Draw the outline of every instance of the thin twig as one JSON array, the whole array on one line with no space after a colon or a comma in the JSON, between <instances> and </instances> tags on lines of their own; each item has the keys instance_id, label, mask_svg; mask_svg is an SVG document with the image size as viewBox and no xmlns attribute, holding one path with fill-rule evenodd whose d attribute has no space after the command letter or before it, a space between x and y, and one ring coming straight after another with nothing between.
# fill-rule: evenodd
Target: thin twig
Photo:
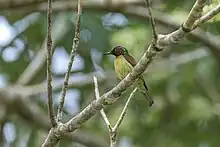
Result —
<instances>
[{"instance_id":1,"label":"thin twig","mask_svg":"<svg viewBox=\"0 0 220 147\"><path fill-rule=\"evenodd\" d=\"M48 111L51 125L53 126L51 127L55 127L56 125L56 121L54 115L53 105L52 92L52 66L51 68L52 60L52 39L51 35L52 19L52 5L51 7L52 0L48 0L48 7L47 20L48 24L47 33L47 82L48 98Z\"/></svg>"},{"instance_id":2,"label":"thin twig","mask_svg":"<svg viewBox=\"0 0 220 147\"><path fill-rule=\"evenodd\" d=\"M57 114L57 118L58 122L60 122L62 118L62 111L65 99L66 92L67 90L68 84L70 73L74 59L76 52L79 46L80 38L80 19L82 11L81 2L82 1L78 0L78 4L77 15L76 22L75 35L73 39L72 52L71 50L70 59L68 64L68 68L65 76L64 83L61 94L61 99L59 105Z\"/></svg>"},{"instance_id":3,"label":"thin twig","mask_svg":"<svg viewBox=\"0 0 220 147\"><path fill-rule=\"evenodd\" d=\"M145 0L145 3L147 7L149 16L149 20L152 28L153 37L154 39L154 43L156 43L157 39L157 34L156 30L155 23L153 16L151 7L150 6L149 0Z\"/></svg>"},{"instance_id":4,"label":"thin twig","mask_svg":"<svg viewBox=\"0 0 220 147\"><path fill-rule=\"evenodd\" d=\"M106 125L110 132L112 129L111 125L103 109L101 109L100 112L104 120ZM93 77L95 88L95 95L96 99L99 99L100 97L99 91L97 78L94 76Z\"/></svg>"},{"instance_id":5,"label":"thin twig","mask_svg":"<svg viewBox=\"0 0 220 147\"><path fill-rule=\"evenodd\" d=\"M126 113L126 111L130 102L130 101L134 96L134 95L137 90L137 88L135 88L132 92L127 100L127 101L120 116L119 117L118 121L117 122L113 128L112 130L115 131L117 130L122 122L122 120L123 120Z\"/></svg>"},{"instance_id":6,"label":"thin twig","mask_svg":"<svg viewBox=\"0 0 220 147\"><path fill-rule=\"evenodd\" d=\"M219 3L216 7L201 17L197 20L195 22L193 26L193 29L197 28L199 26L205 22L206 22L212 18L213 18L213 16L217 15L220 11L220 5Z\"/></svg>"}]
</instances>

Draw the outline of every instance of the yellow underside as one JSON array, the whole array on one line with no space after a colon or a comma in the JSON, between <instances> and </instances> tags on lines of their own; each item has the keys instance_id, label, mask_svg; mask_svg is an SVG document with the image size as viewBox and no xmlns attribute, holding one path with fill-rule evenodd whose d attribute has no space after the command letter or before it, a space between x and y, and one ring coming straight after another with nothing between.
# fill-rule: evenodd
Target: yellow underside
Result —
<instances>
[{"instance_id":1,"label":"yellow underside","mask_svg":"<svg viewBox=\"0 0 220 147\"><path fill-rule=\"evenodd\" d=\"M122 54L121 56L117 56L115 60L114 59L114 64L115 70L117 77L121 80L123 79L132 71L133 67L124 57ZM152 99L150 97L144 84L145 84L145 83L144 79L142 75L140 75L139 78L137 78L136 82L133 82L135 83L131 86L137 87L140 92L144 94L145 98L147 98L150 102L151 104Z\"/></svg>"},{"instance_id":2,"label":"yellow underside","mask_svg":"<svg viewBox=\"0 0 220 147\"><path fill-rule=\"evenodd\" d=\"M122 80L123 79L132 71L133 67L124 57L125 56L121 55L119 57L118 55L114 61L114 65L116 74L119 80ZM136 87L137 85L140 90L144 90L144 91L146 90L144 86L143 87L144 79L142 75L136 80L136 81L133 86L135 86Z\"/></svg>"},{"instance_id":3,"label":"yellow underside","mask_svg":"<svg viewBox=\"0 0 220 147\"><path fill-rule=\"evenodd\" d=\"M128 61L127 63L127 60L123 57L125 56L121 55L119 57L118 55L114 61L114 64L115 70L117 77L121 80L125 78L127 74L129 74L131 71L133 67L132 66Z\"/></svg>"}]
</instances>

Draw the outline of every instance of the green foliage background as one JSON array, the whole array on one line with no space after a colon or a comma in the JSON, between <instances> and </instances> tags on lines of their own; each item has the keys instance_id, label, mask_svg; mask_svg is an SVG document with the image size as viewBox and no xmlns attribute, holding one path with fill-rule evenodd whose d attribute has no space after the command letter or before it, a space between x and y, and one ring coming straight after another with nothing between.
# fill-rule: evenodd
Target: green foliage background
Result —
<instances>
[{"instance_id":1,"label":"green foliage background","mask_svg":"<svg viewBox=\"0 0 220 147\"><path fill-rule=\"evenodd\" d=\"M220 96L219 59L212 52L210 48L204 49L204 43L189 36L177 44L172 45L168 47L156 57L154 61L144 74L146 80L151 94L155 100L155 105L149 109L142 95L137 92L129 107L128 111L122 124L119 130L119 146L146 147L144 146L159 147L220 147L220 126L219 113L220 109L219 100ZM72 76L88 74L100 69L105 76L105 80L99 83L101 95L115 86L118 82L113 71L113 58L102 56L103 52L109 51L114 46L119 44L126 47L133 56L138 60L145 51L147 46L151 41L151 31L149 23L147 19L142 17L132 16L122 12L117 14L113 10L84 9L81 24L81 39L80 46L77 52L84 62L84 65L81 70L73 71ZM47 25L45 12L35 12L38 16L35 22L28 27L9 44L1 47L0 66L0 75L7 79L3 89L15 84L18 78L40 49L46 35L46 29ZM36 147L40 145L44 139L45 131L37 125L33 125L33 122L25 120L18 115L9 115L4 123L2 122L2 128L9 122L14 125L15 132L15 138L9 145L13 147L23 146L19 144L23 139L25 133L28 136L25 142L26 146ZM53 35L63 35L56 42L54 49L61 47L69 54L71 50L75 24L75 11L71 10L62 12L54 11L53 17L55 29L53 31ZM186 17L194 2L190 0L184 1L169 0L167 1L159 1L154 6L157 11L163 12L164 15L169 15L177 22L182 23ZM108 131L100 115L98 114L87 122L81 129L102 137L108 141L109 136ZM77 99L78 111L80 111L94 99L94 87L92 83L76 88L69 88L78 92ZM115 123L132 89L128 89L114 105L108 107L106 111L111 122ZM16 60L10 62L5 60L3 56L5 51L10 47L14 47L16 39L23 40L24 47ZM27 19L26 17L34 13L27 14L23 13L19 14L9 10L2 10L0 13L1 17L5 17L11 27L16 28L16 22ZM216 17L200 27L205 31L218 36L220 28L219 22L220 14ZM46 114L46 93L43 93L29 97L33 103L40 107ZM28 84L33 85L46 81L46 63ZM171 27L157 23L157 29L159 33L167 33L175 30ZM205 56L195 59L195 54L186 57L180 58L181 55L188 55L198 50L205 52ZM59 146L67 147L79 145L63 139ZM70 113L65 115L65 121L72 117L72 110L66 108L66 112ZM60 89L54 93L55 103L57 108ZM211 5L205 7L206 12L219 3L213 0ZM62 79L65 75L62 73L54 73L54 79ZM0 141L2 145L6 144L7 138ZM18 29L28 23L18 25ZM72 103L71 98L66 103ZM60 31L56 27L61 27ZM171 60L174 56L176 60ZM186 58L190 60L185 62ZM7 109L14 109L10 107Z\"/></svg>"}]
</instances>

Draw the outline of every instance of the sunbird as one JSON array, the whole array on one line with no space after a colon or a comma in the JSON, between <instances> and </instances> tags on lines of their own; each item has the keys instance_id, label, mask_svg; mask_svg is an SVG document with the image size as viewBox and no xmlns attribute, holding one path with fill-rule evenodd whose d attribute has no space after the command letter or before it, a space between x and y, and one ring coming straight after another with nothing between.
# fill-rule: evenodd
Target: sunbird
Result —
<instances>
[{"instance_id":1,"label":"sunbird","mask_svg":"<svg viewBox=\"0 0 220 147\"><path fill-rule=\"evenodd\" d=\"M131 56L126 48L121 46L116 46L109 52L104 53L104 55L113 55L116 57L114 61L114 66L117 77L119 80L123 80L132 70L136 65L137 63L133 57ZM135 80L134 86L138 88L138 89L145 97L148 100L149 106L152 106L154 102L152 98L151 97L148 92L148 88L144 79L142 75L140 75L136 81Z\"/></svg>"}]
</instances>

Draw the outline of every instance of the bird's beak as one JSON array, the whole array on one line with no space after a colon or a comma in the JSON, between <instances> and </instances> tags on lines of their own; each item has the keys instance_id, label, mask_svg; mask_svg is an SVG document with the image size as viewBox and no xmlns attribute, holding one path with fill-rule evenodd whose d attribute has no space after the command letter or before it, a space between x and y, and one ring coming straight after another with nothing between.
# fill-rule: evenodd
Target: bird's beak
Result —
<instances>
[{"instance_id":1,"label":"bird's beak","mask_svg":"<svg viewBox=\"0 0 220 147\"><path fill-rule=\"evenodd\" d=\"M104 55L111 55L113 53L109 52L105 52L107 53L104 53Z\"/></svg>"}]
</instances>

